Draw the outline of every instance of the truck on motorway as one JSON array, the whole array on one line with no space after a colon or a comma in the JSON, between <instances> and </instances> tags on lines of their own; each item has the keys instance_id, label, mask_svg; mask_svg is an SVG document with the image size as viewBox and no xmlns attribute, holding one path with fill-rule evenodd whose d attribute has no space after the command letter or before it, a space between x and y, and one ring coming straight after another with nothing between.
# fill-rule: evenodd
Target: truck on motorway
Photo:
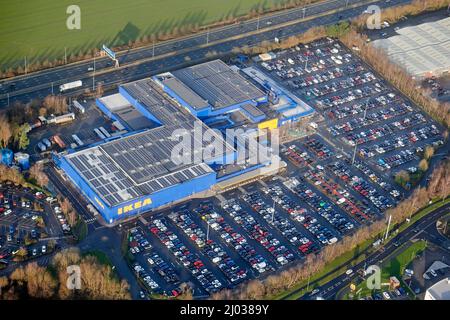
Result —
<instances>
[{"instance_id":1,"label":"truck on motorway","mask_svg":"<svg viewBox=\"0 0 450 320\"><path fill-rule=\"evenodd\" d=\"M60 92L63 92L67 90L77 88L82 86L82 81L80 80L76 80L78 81L75 81L63 84L59 86L60 90Z\"/></svg>"}]
</instances>

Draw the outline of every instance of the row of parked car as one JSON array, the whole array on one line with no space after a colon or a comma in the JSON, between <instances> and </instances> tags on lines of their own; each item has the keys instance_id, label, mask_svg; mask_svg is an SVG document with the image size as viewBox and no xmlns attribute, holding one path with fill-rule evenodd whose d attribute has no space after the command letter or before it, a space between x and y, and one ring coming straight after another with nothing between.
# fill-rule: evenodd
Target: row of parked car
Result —
<instances>
[{"instance_id":1,"label":"row of parked car","mask_svg":"<svg viewBox=\"0 0 450 320\"><path fill-rule=\"evenodd\" d=\"M318 170L310 170L305 173L304 177L308 180L319 189L320 189L336 204L349 214L355 217L359 222L364 223L369 219L368 215L372 215L371 209L360 202L351 195L348 191L341 187L335 182L326 176L323 171Z\"/></svg>"},{"instance_id":2,"label":"row of parked car","mask_svg":"<svg viewBox=\"0 0 450 320\"><path fill-rule=\"evenodd\" d=\"M406 146L407 145L415 143L419 141L428 139L428 138L437 136L440 133L434 125L430 126L427 126L420 129L409 132L393 138L385 140L381 144L376 144L362 148L359 151L360 156L366 158L370 158L375 156L381 154L387 153Z\"/></svg>"},{"instance_id":3,"label":"row of parked car","mask_svg":"<svg viewBox=\"0 0 450 320\"><path fill-rule=\"evenodd\" d=\"M203 229L194 222L190 213L187 210L183 212L172 212L168 217L199 247L201 252L215 265L223 272L228 280L233 284L240 282L247 277L247 272L238 265L236 263L219 244L208 238Z\"/></svg>"},{"instance_id":4,"label":"row of parked car","mask_svg":"<svg viewBox=\"0 0 450 320\"><path fill-rule=\"evenodd\" d=\"M384 92L358 101L354 101L350 104L339 105L327 110L327 115L332 119L341 119L352 118L357 115L362 115L366 112L371 112L369 111L381 108L385 108L391 105L401 105L405 102L401 97L397 95L393 92Z\"/></svg>"},{"instance_id":5,"label":"row of parked car","mask_svg":"<svg viewBox=\"0 0 450 320\"><path fill-rule=\"evenodd\" d=\"M134 255L146 251L153 249L151 245L145 237L143 233L140 229L135 228L130 231L129 245L129 249L130 253Z\"/></svg>"},{"instance_id":6,"label":"row of parked car","mask_svg":"<svg viewBox=\"0 0 450 320\"><path fill-rule=\"evenodd\" d=\"M399 200L401 196L400 192L392 187L392 185L383 180L380 176L375 173L372 169L363 162L359 160L358 161L357 158L353 164L355 168L356 168L366 175L373 182L377 184L384 190L388 192L391 196L397 200ZM346 157L345 161L349 164L351 163L351 159Z\"/></svg>"},{"instance_id":7,"label":"row of parked car","mask_svg":"<svg viewBox=\"0 0 450 320\"><path fill-rule=\"evenodd\" d=\"M176 234L169 230L163 221L159 219L153 219L149 225L150 232L156 236L171 252L184 267L188 269L191 273L203 286L207 292L212 293L216 292L223 288L222 284L212 272L208 270L198 255L198 254L191 252L184 243L180 240Z\"/></svg>"},{"instance_id":8,"label":"row of parked car","mask_svg":"<svg viewBox=\"0 0 450 320\"><path fill-rule=\"evenodd\" d=\"M368 83L376 79L372 72L367 72L360 75L356 75L348 77L347 78L329 82L329 83L323 85L319 85L309 89L305 90L304 93L307 97L313 97L317 98L320 97L346 89L349 89L363 84Z\"/></svg>"},{"instance_id":9,"label":"row of parked car","mask_svg":"<svg viewBox=\"0 0 450 320\"><path fill-rule=\"evenodd\" d=\"M270 61L261 62L261 66L270 72L274 72L279 78L283 80L296 78L305 75L318 72L318 71L328 69L337 65L341 65L345 62L350 62L348 54L343 53L344 56L340 55L340 45L335 42L333 49L328 44L316 42L303 46L299 46L283 52L277 53L277 59Z\"/></svg>"},{"instance_id":10,"label":"row of parked car","mask_svg":"<svg viewBox=\"0 0 450 320\"><path fill-rule=\"evenodd\" d=\"M393 203L388 199L377 191L377 189L368 182L361 177L356 175L352 175L348 167L344 163L337 161L327 165L327 168L337 177L343 181L348 185L351 186L354 191L358 193L363 197L362 202L368 206L370 201L382 212L393 206Z\"/></svg>"},{"instance_id":11,"label":"row of parked car","mask_svg":"<svg viewBox=\"0 0 450 320\"><path fill-rule=\"evenodd\" d=\"M58 206L54 206L53 209L64 233L69 233L71 232L71 228L67 221L67 220L62 211L61 207Z\"/></svg>"},{"instance_id":12,"label":"row of parked car","mask_svg":"<svg viewBox=\"0 0 450 320\"><path fill-rule=\"evenodd\" d=\"M303 88L307 88L318 84L325 83L331 80L339 79L347 75L352 75L363 71L366 69L362 65L357 63L358 64L353 64L344 66L331 68L327 70L319 72L314 75L309 75L301 79L295 79L288 82L288 86L295 89Z\"/></svg>"},{"instance_id":13,"label":"row of parked car","mask_svg":"<svg viewBox=\"0 0 450 320\"><path fill-rule=\"evenodd\" d=\"M227 211L230 216L239 224L240 224L247 233L249 237L255 240L269 252L274 258L277 263L281 265L284 265L293 260L292 252L287 248L266 228L257 222L253 216L245 212L240 205L232 200L232 201L227 204L229 209L231 205L232 210Z\"/></svg>"},{"instance_id":14,"label":"row of parked car","mask_svg":"<svg viewBox=\"0 0 450 320\"><path fill-rule=\"evenodd\" d=\"M147 257L147 261L152 269L157 273L168 283L176 286L180 284L181 283L179 278L174 269L156 253L152 253Z\"/></svg>"},{"instance_id":15,"label":"row of parked car","mask_svg":"<svg viewBox=\"0 0 450 320\"><path fill-rule=\"evenodd\" d=\"M247 262L251 265L250 266L261 274L265 272L274 270L273 266L251 246L245 237L230 226L225 220L213 207L210 203L200 206L195 212L200 215L202 219L210 225L212 229L220 234L221 239L234 250ZM224 204L223 207L226 211L230 212L234 209L232 204Z\"/></svg>"},{"instance_id":16,"label":"row of parked car","mask_svg":"<svg viewBox=\"0 0 450 320\"><path fill-rule=\"evenodd\" d=\"M252 207L256 211L271 225L278 229L283 236L294 246L298 249L298 253L302 256L313 252L313 250L317 251L320 249L317 245L313 244L311 240L300 232L298 230L290 221L282 216L277 210L266 203L258 192L255 192L250 194L244 195L244 200L248 202ZM298 205L292 202L287 196L282 194L279 190L272 188L267 188L262 191L270 195L271 195L273 200L286 211L293 215L297 213L303 212L302 208Z\"/></svg>"},{"instance_id":17,"label":"row of parked car","mask_svg":"<svg viewBox=\"0 0 450 320\"><path fill-rule=\"evenodd\" d=\"M139 279L141 279L151 290L155 290L159 288L159 286L156 282L148 273L142 265L141 266L138 262L134 262L132 266L134 271Z\"/></svg>"},{"instance_id":18,"label":"row of parked car","mask_svg":"<svg viewBox=\"0 0 450 320\"><path fill-rule=\"evenodd\" d=\"M418 160L418 158L415 154L415 149L405 149L393 155L385 157L383 157L377 160L377 164L382 171L387 170L401 166L405 164L414 160Z\"/></svg>"},{"instance_id":19,"label":"row of parked car","mask_svg":"<svg viewBox=\"0 0 450 320\"><path fill-rule=\"evenodd\" d=\"M332 206L330 202L325 199L320 195L308 188L304 183L297 180L298 179L294 179L286 183L287 186L293 185L292 189L294 193L296 193L299 198L306 203L332 225L340 234L344 234L354 229L354 225L345 215L341 213ZM330 239L326 239L329 244L335 241L331 237Z\"/></svg>"},{"instance_id":20,"label":"row of parked car","mask_svg":"<svg viewBox=\"0 0 450 320\"><path fill-rule=\"evenodd\" d=\"M314 138L308 138L308 139L304 141L304 145L316 155L319 159L324 160L329 158L335 154L325 145L325 144Z\"/></svg>"},{"instance_id":21,"label":"row of parked car","mask_svg":"<svg viewBox=\"0 0 450 320\"><path fill-rule=\"evenodd\" d=\"M401 116L413 111L412 107L405 103L387 108L372 110L367 109L366 116L364 117L360 116L356 117L352 117L346 121L341 123L335 124L326 129L334 136L338 136L346 133L351 132L370 125L396 117Z\"/></svg>"},{"instance_id":22,"label":"row of parked car","mask_svg":"<svg viewBox=\"0 0 450 320\"><path fill-rule=\"evenodd\" d=\"M357 89L350 90L346 92L342 92L329 97L324 98L316 100L316 106L322 110L326 110L331 108L335 108L342 105L352 103L357 100L376 95L382 92L386 89L384 85L380 82L375 82L370 85L365 85Z\"/></svg>"},{"instance_id":23,"label":"row of parked car","mask_svg":"<svg viewBox=\"0 0 450 320\"><path fill-rule=\"evenodd\" d=\"M284 153L288 158L291 161L297 166L302 167L309 165L312 165L315 161L310 157L308 153L301 150L295 145L290 145L292 146L288 147Z\"/></svg>"},{"instance_id":24,"label":"row of parked car","mask_svg":"<svg viewBox=\"0 0 450 320\"><path fill-rule=\"evenodd\" d=\"M425 122L426 122L426 118L421 113L417 113L409 117L403 118L402 120L384 124L377 127L355 133L353 132L346 134L344 141L345 141L352 146L359 145L385 137L395 133Z\"/></svg>"}]
</instances>

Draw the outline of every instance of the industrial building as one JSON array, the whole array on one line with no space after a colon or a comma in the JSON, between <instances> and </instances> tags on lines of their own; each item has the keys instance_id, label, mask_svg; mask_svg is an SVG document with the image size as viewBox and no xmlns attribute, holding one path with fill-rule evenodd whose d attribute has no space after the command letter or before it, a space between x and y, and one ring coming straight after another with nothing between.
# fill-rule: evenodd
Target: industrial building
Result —
<instances>
[{"instance_id":1,"label":"industrial building","mask_svg":"<svg viewBox=\"0 0 450 320\"><path fill-rule=\"evenodd\" d=\"M394 62L405 68L409 74L417 79L422 79L434 76L438 77L447 73L450 71L450 17L436 21L403 28L397 30L398 35L383 39L373 41L373 45L378 48L385 50L389 58Z\"/></svg>"},{"instance_id":2,"label":"industrial building","mask_svg":"<svg viewBox=\"0 0 450 320\"><path fill-rule=\"evenodd\" d=\"M424 300L450 300L450 278L444 278L433 285L427 289L424 298Z\"/></svg>"},{"instance_id":3,"label":"industrial building","mask_svg":"<svg viewBox=\"0 0 450 320\"><path fill-rule=\"evenodd\" d=\"M250 163L251 152L245 155L243 163L237 163L243 146L248 151L248 139L256 139L258 144L267 144L257 137L261 129L273 129L278 127L280 118L285 118L284 114L271 107L273 92L250 79L253 75L227 65L219 60L209 62L119 86L119 93L97 99L97 105L108 117L122 125L128 132L121 135L107 138L96 144L55 156L55 162L109 223L164 206L212 189L216 184L272 165L278 154L257 155L258 163ZM230 142L225 138L223 129L240 126L245 123L245 134ZM291 104L290 109L298 108L298 101L287 96L282 98ZM180 140L188 137L190 152L180 147ZM208 131L211 136L207 140L196 134ZM304 112L307 105L303 103L298 112Z\"/></svg>"}]
</instances>

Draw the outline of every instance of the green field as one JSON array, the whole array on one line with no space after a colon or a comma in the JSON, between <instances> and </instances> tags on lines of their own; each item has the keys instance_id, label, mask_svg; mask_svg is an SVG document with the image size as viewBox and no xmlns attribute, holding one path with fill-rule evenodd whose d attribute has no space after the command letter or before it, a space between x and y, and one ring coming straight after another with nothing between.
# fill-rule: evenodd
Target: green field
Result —
<instances>
[{"instance_id":1,"label":"green field","mask_svg":"<svg viewBox=\"0 0 450 320\"><path fill-rule=\"evenodd\" d=\"M236 17L245 14L259 6L266 8L286 1L280 0L129 0L19 0L14 1L6 0L0 0L0 7L2 11L0 22L0 57L1 69L11 66L23 65L26 55L28 61L63 59L65 46L67 48L68 56L99 47L104 43L110 46L126 44L145 35L156 34L184 25L205 25L232 16ZM66 21L69 16L66 12L68 5L79 5L81 12L81 30L67 30Z\"/></svg>"}]
</instances>

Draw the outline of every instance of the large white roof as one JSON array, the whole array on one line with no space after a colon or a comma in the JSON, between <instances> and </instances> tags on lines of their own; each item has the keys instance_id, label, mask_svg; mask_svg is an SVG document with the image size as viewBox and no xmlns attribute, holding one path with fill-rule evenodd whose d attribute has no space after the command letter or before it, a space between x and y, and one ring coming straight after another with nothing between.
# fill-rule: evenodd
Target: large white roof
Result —
<instances>
[{"instance_id":1,"label":"large white roof","mask_svg":"<svg viewBox=\"0 0 450 320\"><path fill-rule=\"evenodd\" d=\"M390 59L404 67L412 76L419 77L425 77L431 75L438 75L450 70L450 17L436 21L403 28L397 31L398 35L385 39L381 39L373 41L374 46L385 50Z\"/></svg>"}]
</instances>

